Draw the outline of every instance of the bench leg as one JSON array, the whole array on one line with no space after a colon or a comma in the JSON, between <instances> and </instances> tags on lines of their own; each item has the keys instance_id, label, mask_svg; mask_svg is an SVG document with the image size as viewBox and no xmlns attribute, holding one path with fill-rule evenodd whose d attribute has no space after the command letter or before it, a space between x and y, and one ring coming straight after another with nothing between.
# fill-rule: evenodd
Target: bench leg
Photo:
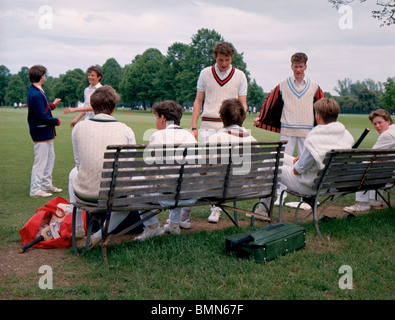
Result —
<instances>
[{"instance_id":1,"label":"bench leg","mask_svg":"<svg viewBox=\"0 0 395 320\"><path fill-rule=\"evenodd\" d=\"M80 254L80 253L77 247L76 242L76 237L75 233L76 227L76 215L77 207L75 206L73 206L72 224L72 244L75 254Z\"/></svg>"}]
</instances>

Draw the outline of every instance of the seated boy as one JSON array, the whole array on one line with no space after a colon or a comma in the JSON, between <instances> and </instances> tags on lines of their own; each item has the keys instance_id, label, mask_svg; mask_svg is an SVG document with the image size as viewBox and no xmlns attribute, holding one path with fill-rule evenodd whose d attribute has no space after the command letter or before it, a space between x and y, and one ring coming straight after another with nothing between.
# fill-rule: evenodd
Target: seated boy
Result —
<instances>
[{"instance_id":1,"label":"seated boy","mask_svg":"<svg viewBox=\"0 0 395 320\"><path fill-rule=\"evenodd\" d=\"M379 109L374 111L369 115L369 119L372 123L377 131L380 135L377 140L372 149L395 149L395 126L392 119L390 115L385 109ZM356 201L358 202L353 205L343 208L344 212L353 213L367 211L371 209L371 207L381 207L383 204L381 200L376 200L376 193L373 189L372 191L362 191L356 193Z\"/></svg>"},{"instance_id":2,"label":"seated boy","mask_svg":"<svg viewBox=\"0 0 395 320\"><path fill-rule=\"evenodd\" d=\"M246 116L246 111L243 105L239 99L235 98L230 98L232 99L227 99L222 102L219 112L220 117L225 127L221 129L207 139L207 144L218 144L241 143L251 142L257 140L242 126ZM209 223L217 223L219 220L221 211L218 207L218 210L213 209L208 219Z\"/></svg>"},{"instance_id":3,"label":"seated boy","mask_svg":"<svg viewBox=\"0 0 395 320\"><path fill-rule=\"evenodd\" d=\"M155 104L152 109L152 111L156 116L156 127L158 130L150 138L149 144L170 145L196 143L195 137L188 131L181 128L180 123L182 115L182 107L173 101L164 101ZM152 217L144 223L145 227L144 233L135 239L140 240L144 240L148 238L160 235L166 232L174 234L180 234L180 229L181 215L186 213L183 212L188 212L188 218L192 208L188 207L171 209L170 211L168 223L163 227L159 223L157 216ZM146 215L142 215L143 218Z\"/></svg>"},{"instance_id":4,"label":"seated boy","mask_svg":"<svg viewBox=\"0 0 395 320\"><path fill-rule=\"evenodd\" d=\"M316 177L318 172L324 167L323 163L326 153L333 149L344 149L351 148L354 142L352 135L346 129L343 124L337 121L338 114L340 113L340 108L338 104L334 99L323 98L314 103L313 107L315 112L315 118L318 125L311 130L306 137L303 153L296 158L286 154L284 154L283 166L281 167L282 171L279 177L281 181L288 189L304 195L312 195L316 193L312 188L313 182ZM269 203L270 199L264 199Z\"/></svg>"},{"instance_id":5,"label":"seated boy","mask_svg":"<svg viewBox=\"0 0 395 320\"><path fill-rule=\"evenodd\" d=\"M91 96L90 101L95 114L93 118L88 121L78 122L73 129L72 134L72 140L74 155L76 166L70 173L69 178L69 191L70 203L75 203L77 198L86 201L93 202L99 200L99 193L103 164L103 156L108 145L132 144L136 143L135 136L133 130L124 124L117 121L113 116L116 106L120 99L119 96L112 87L106 85L97 89ZM112 212L108 231L110 232L114 229L128 216L128 212ZM76 237L84 240L85 233L83 228L82 213L78 210L76 220ZM91 245L92 247L99 243L101 239L101 230L91 236ZM77 241L82 245L84 241Z\"/></svg>"}]
</instances>

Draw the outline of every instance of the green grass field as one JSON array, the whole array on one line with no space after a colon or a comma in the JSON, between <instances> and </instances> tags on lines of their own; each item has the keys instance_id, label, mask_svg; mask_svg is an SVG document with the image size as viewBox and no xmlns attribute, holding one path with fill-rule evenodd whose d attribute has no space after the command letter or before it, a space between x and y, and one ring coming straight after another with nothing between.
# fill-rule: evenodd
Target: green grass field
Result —
<instances>
[{"instance_id":1,"label":"green grass field","mask_svg":"<svg viewBox=\"0 0 395 320\"><path fill-rule=\"evenodd\" d=\"M233 227L215 231L184 234L180 236L169 235L139 243L130 242L109 247L109 260L114 268L107 269L101 261L101 254L98 248L82 257L75 258L71 249L65 249L70 258L61 261L62 276L54 276L54 290L43 290L39 288L37 270L27 276L11 272L5 275L0 272L0 296L9 299L100 299L184 300L188 299L227 300L320 299L353 299L357 300L376 299L394 300L395 278L394 252L395 210L386 209L361 215L352 220L341 218L322 224L321 232L331 237L331 241L320 241L316 236L313 225L308 222L304 224L307 230L307 244L304 249L278 258L264 265L256 264L253 260L239 259L224 252L226 236L244 231ZM2 107L0 111L0 255L1 249L15 246L16 252L20 242L19 230L38 208L47 203L46 199L29 198L30 176L33 159L33 144L28 133L27 108L19 110ZM56 161L53 176L54 185L65 190L59 195L68 200L68 175L74 164L72 148L70 123L76 114L63 115L63 109L54 110L54 116L59 117L63 123L57 129L55 144ZM138 143L148 143L148 137L144 137L144 132L155 127L155 118L150 112L123 110L117 110L115 116L134 130ZM372 128L360 148L371 148L378 136L366 115L341 115L339 119L349 130L356 140L366 127ZM343 290L339 288L339 267L349 265L353 271L353 290ZM252 127L253 115L248 115L245 125L257 140L278 140L280 135ZM207 219L209 208L202 207L194 209L192 219ZM181 124L185 129L190 127L191 113L185 113ZM341 204L351 204L354 200L354 195L348 195ZM160 220L166 219L167 213L161 213Z\"/></svg>"}]
</instances>

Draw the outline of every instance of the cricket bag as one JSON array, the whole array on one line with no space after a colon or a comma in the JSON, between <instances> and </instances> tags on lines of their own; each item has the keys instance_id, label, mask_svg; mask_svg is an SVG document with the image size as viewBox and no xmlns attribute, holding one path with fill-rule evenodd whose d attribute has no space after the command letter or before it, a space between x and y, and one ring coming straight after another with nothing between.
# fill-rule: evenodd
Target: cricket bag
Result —
<instances>
[{"instance_id":1,"label":"cricket bag","mask_svg":"<svg viewBox=\"0 0 395 320\"><path fill-rule=\"evenodd\" d=\"M61 204L69 205L68 201L59 196L50 201L43 207L38 208L35 213L26 223L19 232L22 239L21 242L21 253L25 252L26 249L32 246L38 248L66 248L71 246L72 224L72 214L62 215L61 208L65 208ZM86 220L86 214L84 210L82 218L85 223Z\"/></svg>"},{"instance_id":2,"label":"cricket bag","mask_svg":"<svg viewBox=\"0 0 395 320\"><path fill-rule=\"evenodd\" d=\"M253 257L257 263L263 263L272 260L281 255L303 248L306 244L305 237L306 232L305 228L295 224L289 223L271 223L260 229L230 236L226 238L226 252L235 252L237 257Z\"/></svg>"}]
</instances>

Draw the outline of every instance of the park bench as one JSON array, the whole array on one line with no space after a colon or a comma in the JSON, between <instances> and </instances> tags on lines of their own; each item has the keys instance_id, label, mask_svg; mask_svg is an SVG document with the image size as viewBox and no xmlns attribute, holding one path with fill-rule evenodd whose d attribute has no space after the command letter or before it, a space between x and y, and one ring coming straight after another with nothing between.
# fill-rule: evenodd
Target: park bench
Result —
<instances>
[{"instance_id":1,"label":"park bench","mask_svg":"<svg viewBox=\"0 0 395 320\"><path fill-rule=\"evenodd\" d=\"M89 247L89 238L95 225L102 230L102 258L107 264L107 245L114 238L125 234L164 210L185 206L215 205L221 208L235 225L238 226L237 213L251 214L251 225L257 213L254 211L262 198L271 198L270 207L265 206L269 215L266 219L270 222L277 185L277 179L282 162L285 141L260 141L246 144L207 145L197 144L184 144L171 146L153 145L128 145L108 146L104 158L99 200L95 202L79 199L74 203L73 216L72 241L74 250L77 254L81 253L76 245L75 232L76 211L77 207L86 211L90 219L85 252ZM113 211L139 211L141 215L150 212L149 215L115 235L108 233L109 219ZM250 211L237 207L239 201L258 199ZM196 199L196 203L185 202L185 200ZM233 218L228 211L233 211Z\"/></svg>"},{"instance_id":2,"label":"park bench","mask_svg":"<svg viewBox=\"0 0 395 320\"><path fill-rule=\"evenodd\" d=\"M300 198L294 217L294 223L299 223L312 215L316 231L319 237L323 239L318 223L319 219L322 218L324 211L331 205L347 194L362 191L375 190L378 196L391 208L390 202L385 199L378 191L382 190L386 191L394 187L395 183L395 151L388 149L384 150L372 149L344 149L342 150L333 150L327 153L323 163L325 167L319 171L312 187L317 192L313 195L304 195L288 190L287 192ZM298 212L303 202L311 206L310 213L298 220ZM282 199L284 194L284 190L280 196L279 221L282 222ZM318 207L323 207L318 215Z\"/></svg>"}]
</instances>

